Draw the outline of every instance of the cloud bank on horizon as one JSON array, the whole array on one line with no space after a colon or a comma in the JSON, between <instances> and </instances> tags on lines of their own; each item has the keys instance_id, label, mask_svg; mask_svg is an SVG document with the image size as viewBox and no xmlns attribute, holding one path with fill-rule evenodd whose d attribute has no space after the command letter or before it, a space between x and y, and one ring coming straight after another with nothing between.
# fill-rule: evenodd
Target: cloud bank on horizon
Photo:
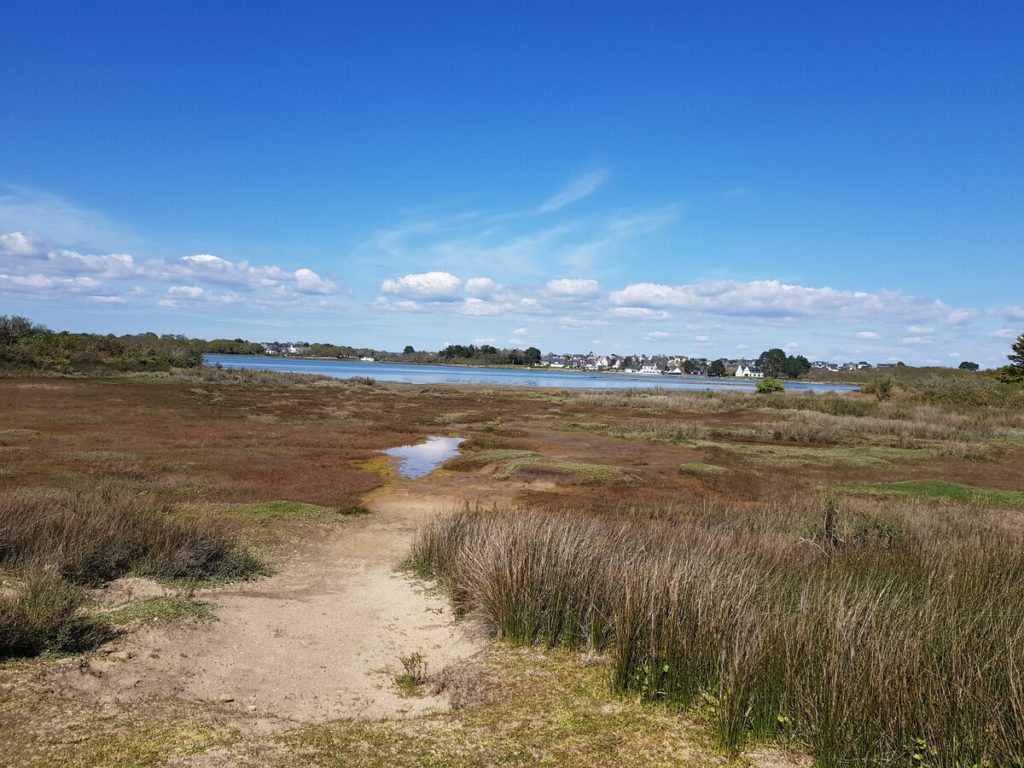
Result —
<instances>
[{"instance_id":1,"label":"cloud bank on horizon","mask_svg":"<svg viewBox=\"0 0 1024 768\"><path fill-rule=\"evenodd\" d=\"M235 260L209 253L193 253L172 258L76 249L31 227L0 233L0 294L6 307L59 327L88 325L90 330L138 330L265 339L308 337L312 328L318 340L399 348L413 338L420 348L440 347L441 340L539 346L546 351L667 351L695 356L751 357L767 346L781 346L817 359L860 359L953 365L963 358L999 366L1006 346L1024 324L1024 306L964 307L897 289L867 292L854 286L808 285L765 275L728 279L698 274L685 283L631 279L630 259L642 258L644 239L678 223L682 205L572 215L571 206L596 193L609 174L604 169L570 179L564 188L531 211L505 212L463 211L405 221L385 231L369 232L327 269ZM90 222L101 218L62 200L56 208L73 221L55 221L54 231L88 242ZM0 195L0 223L10 227L30 208L22 191L16 205ZM260 323L272 311L275 323Z\"/></svg>"}]
</instances>

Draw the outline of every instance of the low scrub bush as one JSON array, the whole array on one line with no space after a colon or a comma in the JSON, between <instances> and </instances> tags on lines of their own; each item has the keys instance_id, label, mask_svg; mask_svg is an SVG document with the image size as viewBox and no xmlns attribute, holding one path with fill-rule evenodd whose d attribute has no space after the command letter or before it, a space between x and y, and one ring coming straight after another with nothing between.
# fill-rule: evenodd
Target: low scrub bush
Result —
<instances>
[{"instance_id":1,"label":"low scrub bush","mask_svg":"<svg viewBox=\"0 0 1024 768\"><path fill-rule=\"evenodd\" d=\"M823 529L821 503L764 509L702 507L608 513L465 510L437 520L418 534L411 559L419 573L440 579L459 615L473 615L496 635L513 642L604 649L612 654L614 687L703 712L723 746L734 753L757 741L780 739L808 750L820 765L913 765L921 744L927 745L927 765L1020 765L1024 754L1024 608L1024 543L1019 527L1005 525L1007 512L979 512L969 517L908 502L905 508L844 500L840 509L833 500Z\"/></svg>"},{"instance_id":2,"label":"low scrub bush","mask_svg":"<svg viewBox=\"0 0 1024 768\"><path fill-rule=\"evenodd\" d=\"M45 652L65 652L82 650L108 637L109 633L103 624L93 622L81 614L80 609L85 600L85 592L80 588L51 573L32 571L21 585L10 594L0 597L0 659L21 656L33 656Z\"/></svg>"},{"instance_id":3,"label":"low scrub bush","mask_svg":"<svg viewBox=\"0 0 1024 768\"><path fill-rule=\"evenodd\" d=\"M204 522L179 518L172 510L123 486L105 485L71 491L12 491L0 495L0 565L20 569L43 568L76 584L95 586L131 572L159 578L195 580L244 578L262 572L262 564L239 546L229 534Z\"/></svg>"}]
</instances>

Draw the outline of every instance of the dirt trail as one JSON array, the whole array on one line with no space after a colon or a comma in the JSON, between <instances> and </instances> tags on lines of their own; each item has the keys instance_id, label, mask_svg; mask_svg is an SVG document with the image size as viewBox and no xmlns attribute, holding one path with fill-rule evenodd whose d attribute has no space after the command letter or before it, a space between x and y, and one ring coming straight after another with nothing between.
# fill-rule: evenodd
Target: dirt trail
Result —
<instances>
[{"instance_id":1,"label":"dirt trail","mask_svg":"<svg viewBox=\"0 0 1024 768\"><path fill-rule=\"evenodd\" d=\"M477 497L470 488L426 479L415 481L397 480L366 500L371 514L319 529L323 534L321 541L304 541L280 561L276 576L201 595L215 605L216 622L181 625L156 624L137 630L120 642L115 653L63 669L55 683L68 693L91 696L104 701L127 701L168 696L219 703L272 730L294 722L314 722L343 717L393 717L446 708L443 698L400 698L393 684L393 676L402 669L398 658L419 650L433 671L475 652L480 644L465 635L441 597L427 594L409 577L394 570L405 554L417 524L436 511Z\"/></svg>"}]
</instances>

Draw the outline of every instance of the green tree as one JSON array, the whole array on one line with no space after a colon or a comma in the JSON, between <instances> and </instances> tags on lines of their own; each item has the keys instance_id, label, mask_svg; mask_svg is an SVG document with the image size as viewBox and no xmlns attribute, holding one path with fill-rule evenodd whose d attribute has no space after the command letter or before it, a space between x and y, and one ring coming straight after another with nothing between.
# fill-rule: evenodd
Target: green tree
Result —
<instances>
[{"instance_id":1,"label":"green tree","mask_svg":"<svg viewBox=\"0 0 1024 768\"><path fill-rule=\"evenodd\" d=\"M811 365L807 358L801 355L796 356L790 356L786 358L785 371L787 377L797 379L811 371Z\"/></svg>"},{"instance_id":2,"label":"green tree","mask_svg":"<svg viewBox=\"0 0 1024 768\"><path fill-rule=\"evenodd\" d=\"M406 355L414 354L416 352L415 351L414 347L410 345L406 345L403 350L403 354Z\"/></svg>"},{"instance_id":3,"label":"green tree","mask_svg":"<svg viewBox=\"0 0 1024 768\"><path fill-rule=\"evenodd\" d=\"M33 323L30 319L22 316L14 316L0 315L0 344L10 344L35 335L49 333L48 329L44 326Z\"/></svg>"},{"instance_id":4,"label":"green tree","mask_svg":"<svg viewBox=\"0 0 1024 768\"><path fill-rule=\"evenodd\" d=\"M708 370L708 375L714 377L722 377L726 375L726 369L724 363L720 358L711 363Z\"/></svg>"},{"instance_id":5,"label":"green tree","mask_svg":"<svg viewBox=\"0 0 1024 768\"><path fill-rule=\"evenodd\" d=\"M1012 364L999 369L998 375L1000 379L1006 382L1013 383L1024 383L1024 332L1017 339L1012 348L1012 352L1008 357Z\"/></svg>"},{"instance_id":6,"label":"green tree","mask_svg":"<svg viewBox=\"0 0 1024 768\"><path fill-rule=\"evenodd\" d=\"M964 361L959 364L958 368L961 370L965 370L974 372L979 370L980 365L974 362Z\"/></svg>"},{"instance_id":7,"label":"green tree","mask_svg":"<svg viewBox=\"0 0 1024 768\"><path fill-rule=\"evenodd\" d=\"M763 373L765 377L776 378L786 375L787 357L784 351L780 348L772 348L762 353L759 357L757 363L758 370Z\"/></svg>"},{"instance_id":8,"label":"green tree","mask_svg":"<svg viewBox=\"0 0 1024 768\"><path fill-rule=\"evenodd\" d=\"M538 348L530 346L524 351L524 362L528 365L538 365L541 361L541 352Z\"/></svg>"}]
</instances>

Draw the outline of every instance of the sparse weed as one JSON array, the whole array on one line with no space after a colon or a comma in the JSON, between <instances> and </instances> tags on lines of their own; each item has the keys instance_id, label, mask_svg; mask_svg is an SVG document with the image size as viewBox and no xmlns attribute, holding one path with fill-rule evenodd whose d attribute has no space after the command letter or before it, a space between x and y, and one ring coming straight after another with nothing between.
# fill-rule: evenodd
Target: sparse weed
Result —
<instances>
[{"instance_id":1,"label":"sparse weed","mask_svg":"<svg viewBox=\"0 0 1024 768\"><path fill-rule=\"evenodd\" d=\"M409 697L422 695L422 687L427 681L427 663L422 653L418 651L399 658L403 672L395 676L394 681L402 695Z\"/></svg>"}]
</instances>

